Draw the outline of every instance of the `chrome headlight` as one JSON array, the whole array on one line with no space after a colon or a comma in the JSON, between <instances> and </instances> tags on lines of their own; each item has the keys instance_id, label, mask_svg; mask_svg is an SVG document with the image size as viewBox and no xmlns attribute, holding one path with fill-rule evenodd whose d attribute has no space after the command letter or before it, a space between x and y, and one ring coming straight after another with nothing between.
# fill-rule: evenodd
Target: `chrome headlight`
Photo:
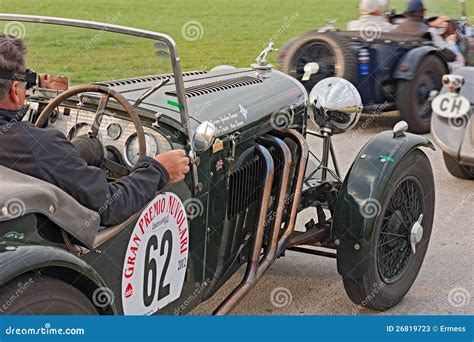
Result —
<instances>
[{"instance_id":1,"label":"chrome headlight","mask_svg":"<svg viewBox=\"0 0 474 342\"><path fill-rule=\"evenodd\" d=\"M194 134L193 138L193 142L195 150L203 152L208 150L211 146L217 133L217 128L212 122L208 121L203 121L197 128Z\"/></svg>"},{"instance_id":2,"label":"chrome headlight","mask_svg":"<svg viewBox=\"0 0 474 342\"><path fill-rule=\"evenodd\" d=\"M321 128L325 127L331 129L333 134L342 133L351 129L357 124L363 109L361 97L355 86L348 81L344 79L336 77L331 77L320 81L312 90L309 96L311 106L310 115L312 122Z\"/></svg>"}]
</instances>

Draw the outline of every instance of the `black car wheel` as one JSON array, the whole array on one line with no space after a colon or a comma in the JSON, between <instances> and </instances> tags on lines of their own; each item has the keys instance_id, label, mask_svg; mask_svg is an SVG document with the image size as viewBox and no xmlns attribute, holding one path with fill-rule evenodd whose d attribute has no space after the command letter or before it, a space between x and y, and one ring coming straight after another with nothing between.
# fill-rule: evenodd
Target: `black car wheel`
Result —
<instances>
[{"instance_id":1,"label":"black car wheel","mask_svg":"<svg viewBox=\"0 0 474 342\"><path fill-rule=\"evenodd\" d=\"M64 282L57 279L44 276L24 276L11 281L0 288L0 302L3 306L0 314L13 315L98 315L96 308L85 295L76 288Z\"/></svg>"},{"instance_id":2,"label":"black car wheel","mask_svg":"<svg viewBox=\"0 0 474 342\"><path fill-rule=\"evenodd\" d=\"M374 310L383 311L388 309L397 304L403 299L415 280L421 267L430 239L434 214L435 197L434 192L434 180L429 160L423 152L415 150L402 160L391 177L387 188L380 200L380 210L377 215L371 239L371 252L368 256L369 267L366 273L359 278L344 277L343 282L349 298L355 303ZM417 224L421 222L422 228Z\"/></svg>"},{"instance_id":3,"label":"black car wheel","mask_svg":"<svg viewBox=\"0 0 474 342\"><path fill-rule=\"evenodd\" d=\"M358 69L358 60L353 56L351 47L346 39L333 32L324 33L310 32L295 40L287 50L281 62L281 70L285 73L299 80L309 92L320 81L329 77L342 77L353 83L357 77ZM309 63L314 63L318 63L319 67L318 73L312 75L308 81L302 81L305 66Z\"/></svg>"},{"instance_id":4,"label":"black car wheel","mask_svg":"<svg viewBox=\"0 0 474 342\"><path fill-rule=\"evenodd\" d=\"M471 180L474 179L474 168L467 165L465 165L461 163L456 159L449 155L443 152L443 156L446 167L451 175L452 175L457 178L463 179L467 179Z\"/></svg>"},{"instance_id":5,"label":"black car wheel","mask_svg":"<svg viewBox=\"0 0 474 342\"><path fill-rule=\"evenodd\" d=\"M433 90L440 91L442 87L442 78L448 71L444 62L438 57L434 55L429 55L422 60L416 71L413 79L408 81L404 80L399 81L397 92L397 104L400 111L401 118L407 122L409 126L409 131L418 134L422 134L429 133L432 111L430 99L430 94Z\"/></svg>"}]
</instances>

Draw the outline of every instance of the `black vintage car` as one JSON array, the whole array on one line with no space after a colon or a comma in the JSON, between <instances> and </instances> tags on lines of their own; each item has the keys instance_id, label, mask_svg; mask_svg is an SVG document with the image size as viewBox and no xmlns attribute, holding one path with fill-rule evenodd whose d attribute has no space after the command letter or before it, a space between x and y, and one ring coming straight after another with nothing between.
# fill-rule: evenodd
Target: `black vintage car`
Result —
<instances>
[{"instance_id":1,"label":"black vintage car","mask_svg":"<svg viewBox=\"0 0 474 342\"><path fill-rule=\"evenodd\" d=\"M398 109L402 119L408 122L411 133L428 133L430 129L431 108L430 103L432 91L438 91L442 88L441 77L449 71L448 63L454 61L454 55L447 49L440 50L428 39L408 37L400 34L370 32L370 38L358 31L339 32L333 31L325 32L311 31L287 43L280 55L281 70L300 81L309 92L320 80L333 76L342 77L354 84L360 93L364 104L364 111L370 113L381 113Z\"/></svg>"},{"instance_id":2,"label":"black vintage car","mask_svg":"<svg viewBox=\"0 0 474 342\"><path fill-rule=\"evenodd\" d=\"M78 86L62 91L39 86L33 89L28 99L31 111L25 118L35 121L35 126L61 130L74 143L77 136L90 140L90 148L80 148L81 155L91 164L104 169L111 181L129 173L139 156L151 155L172 149L185 148L192 160L191 171L184 181L168 187L140 211L121 224L99 230L98 214L83 206L55 186L0 166L0 301L2 314L123 314L127 315L184 314L212 296L242 265L246 265L245 275L237 287L214 311L220 315L229 313L250 290L269 267L288 250L335 258L347 293L353 302L375 310L386 310L400 302L413 284L428 248L434 217L434 182L430 162L420 148L433 146L427 138L406 133L408 126L403 122L367 142L344 177L339 172L331 143L331 136L351 129L358 121L362 108L360 95L349 82L339 78L327 78L316 84L309 94L299 82L274 69L265 60L272 47L265 49L252 67L243 69L220 67L212 71L182 72L174 40L165 34L109 24L58 18L0 14L0 20L47 24L98 30L151 39L162 57L167 49L173 69L173 74L138 77ZM299 211L315 207L315 216L303 227L295 227ZM323 152L311 151L305 137L310 135L322 138ZM321 129L318 133L307 129L308 116Z\"/></svg>"},{"instance_id":3,"label":"black vintage car","mask_svg":"<svg viewBox=\"0 0 474 342\"><path fill-rule=\"evenodd\" d=\"M279 56L282 71L301 81L309 92L317 82L327 77L334 76L345 78L353 83L361 94L365 112L378 114L398 109L402 119L408 122L411 132L421 134L430 132L431 100L442 89L441 77L450 71L456 64L449 65L456 57L446 44L434 43L431 32L420 38L384 32L377 22L367 22L360 27L360 31L341 32L337 30L332 21L328 26L309 32L286 43ZM474 29L472 21L467 15L466 1L461 0L462 18L448 21L446 30L442 38L452 35L456 35L458 49L467 64L474 63ZM404 15L392 10L386 13L386 20L395 25L404 20ZM428 17L426 23L433 21L438 17Z\"/></svg>"}]
</instances>

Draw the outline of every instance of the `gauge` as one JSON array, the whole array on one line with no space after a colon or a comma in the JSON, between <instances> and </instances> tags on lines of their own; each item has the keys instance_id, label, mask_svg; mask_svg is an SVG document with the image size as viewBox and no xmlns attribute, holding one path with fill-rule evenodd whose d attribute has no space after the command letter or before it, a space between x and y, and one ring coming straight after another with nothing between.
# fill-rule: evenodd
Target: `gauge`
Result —
<instances>
[{"instance_id":1,"label":"gauge","mask_svg":"<svg viewBox=\"0 0 474 342\"><path fill-rule=\"evenodd\" d=\"M111 123L107 128L107 135L110 139L115 140L116 140L121 136L122 132L122 127L117 123Z\"/></svg>"},{"instance_id":2,"label":"gauge","mask_svg":"<svg viewBox=\"0 0 474 342\"><path fill-rule=\"evenodd\" d=\"M130 136L127 140L125 147L125 160L129 166L134 167L138 161L139 157L139 148L137 134L135 133ZM146 149L147 151L147 156L153 157L159 152L157 140L151 135L145 132Z\"/></svg>"}]
</instances>

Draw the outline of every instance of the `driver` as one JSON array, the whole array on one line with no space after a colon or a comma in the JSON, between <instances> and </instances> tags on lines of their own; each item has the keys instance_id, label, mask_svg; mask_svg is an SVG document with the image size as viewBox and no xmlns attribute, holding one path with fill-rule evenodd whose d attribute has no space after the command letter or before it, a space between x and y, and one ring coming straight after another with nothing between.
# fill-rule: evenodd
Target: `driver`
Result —
<instances>
[{"instance_id":1,"label":"driver","mask_svg":"<svg viewBox=\"0 0 474 342\"><path fill-rule=\"evenodd\" d=\"M144 207L154 196L156 192L165 187L168 183L181 181L189 170L189 161L184 150L176 150L157 155L153 158L146 157L139 160L132 173L114 182L108 183L104 170L94 167L90 167L80 158L79 153L62 133L53 129L39 129L29 122L21 121L28 109L25 105L26 91L26 64L25 60L26 48L22 40L5 34L0 35L0 165L43 180L57 186L73 197L84 206L99 213L102 227L121 223Z\"/></svg>"}]
</instances>

